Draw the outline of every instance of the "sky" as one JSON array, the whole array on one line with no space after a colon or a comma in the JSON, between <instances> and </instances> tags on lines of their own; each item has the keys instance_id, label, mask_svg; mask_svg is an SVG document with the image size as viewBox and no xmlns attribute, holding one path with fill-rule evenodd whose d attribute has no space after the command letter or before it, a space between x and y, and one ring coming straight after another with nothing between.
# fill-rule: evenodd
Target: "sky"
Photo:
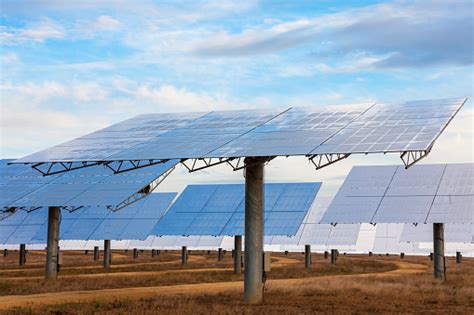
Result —
<instances>
[{"instance_id":1,"label":"sky","mask_svg":"<svg viewBox=\"0 0 474 315\"><path fill-rule=\"evenodd\" d=\"M156 1L92 0L78 1L44 0L28 1L0 0L0 46L1 158L12 158L24 156L142 113L171 112L300 106L319 106L370 101L394 103L417 99L468 97L468 102L438 141L430 155L422 163L474 162L473 52L474 32L473 20L474 5L471 0L441 1L331 1ZM317 172L305 158L277 158L266 167L267 181L324 181L322 194L333 195L352 165L369 164L401 164L398 155L354 156ZM180 190L185 184L207 182L243 182L243 174L223 166L188 175L181 167L161 186L159 190Z\"/></svg>"}]
</instances>

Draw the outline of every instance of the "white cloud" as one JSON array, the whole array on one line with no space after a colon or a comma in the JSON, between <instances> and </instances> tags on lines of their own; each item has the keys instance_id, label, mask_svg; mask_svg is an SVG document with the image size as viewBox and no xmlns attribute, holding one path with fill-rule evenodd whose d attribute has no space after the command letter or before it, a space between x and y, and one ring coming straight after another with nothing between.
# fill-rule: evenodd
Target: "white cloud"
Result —
<instances>
[{"instance_id":1,"label":"white cloud","mask_svg":"<svg viewBox=\"0 0 474 315\"><path fill-rule=\"evenodd\" d=\"M0 30L0 43L5 44L14 44L29 41L39 42L43 42L49 39L60 39L66 37L66 30L61 26L50 19L44 18L38 23L32 25L25 28L10 28L2 27Z\"/></svg>"},{"instance_id":2,"label":"white cloud","mask_svg":"<svg viewBox=\"0 0 474 315\"><path fill-rule=\"evenodd\" d=\"M121 22L109 16L105 15L100 15L97 19L94 24L95 25L97 30L104 31L114 31L120 29L121 25Z\"/></svg>"},{"instance_id":3,"label":"white cloud","mask_svg":"<svg viewBox=\"0 0 474 315\"><path fill-rule=\"evenodd\" d=\"M83 102L87 102L95 100L104 100L107 95L107 91L97 83L93 82L87 83L78 83L73 86L74 96L77 100Z\"/></svg>"}]
</instances>

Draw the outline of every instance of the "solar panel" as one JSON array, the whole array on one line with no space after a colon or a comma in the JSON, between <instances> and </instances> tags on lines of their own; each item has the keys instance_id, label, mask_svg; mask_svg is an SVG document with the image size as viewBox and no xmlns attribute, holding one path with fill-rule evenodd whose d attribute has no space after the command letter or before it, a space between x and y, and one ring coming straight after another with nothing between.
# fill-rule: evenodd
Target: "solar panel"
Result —
<instances>
[{"instance_id":1,"label":"solar panel","mask_svg":"<svg viewBox=\"0 0 474 315\"><path fill-rule=\"evenodd\" d=\"M454 164L417 165L407 170L401 167L387 166L366 166L354 167L339 190L334 200L320 222L323 223L472 223L474 215L474 164L470 163ZM374 188L374 183L378 184L378 188ZM381 178L376 179L379 173Z\"/></svg>"},{"instance_id":2,"label":"solar panel","mask_svg":"<svg viewBox=\"0 0 474 315\"><path fill-rule=\"evenodd\" d=\"M140 168L129 172L114 174L109 170L101 166L90 167L71 171L57 175L43 176L28 165L7 165L9 160L2 160L0 164L1 179L0 184L0 206L4 209L12 207L25 208L56 206L69 206L73 207L88 206L116 206L145 187L175 166L179 162L175 160L145 168Z\"/></svg>"},{"instance_id":3,"label":"solar panel","mask_svg":"<svg viewBox=\"0 0 474 315\"><path fill-rule=\"evenodd\" d=\"M153 193L147 197L127 207L127 214L123 215L120 210L116 212L109 211L104 207L85 207L73 212L61 211L60 231L60 240L101 240L108 239L112 240L129 239L145 239L151 230L165 212L176 195L175 193ZM36 244L47 243L47 226L48 208L41 208L35 211L29 212L19 210L9 217L0 222L0 243L9 244Z\"/></svg>"},{"instance_id":4,"label":"solar panel","mask_svg":"<svg viewBox=\"0 0 474 315\"><path fill-rule=\"evenodd\" d=\"M284 110L249 110L196 113L142 115L46 150L18 159L14 163L108 161L133 160L192 159L214 157L275 156L350 153L400 152L412 150L427 151L446 126L465 102L466 98L414 101L396 105L372 104L364 104L345 106L334 106L303 108L291 108Z\"/></svg>"},{"instance_id":5,"label":"solar panel","mask_svg":"<svg viewBox=\"0 0 474 315\"><path fill-rule=\"evenodd\" d=\"M423 250L419 247L417 243L412 243L400 242L400 237L404 228L404 224L376 224L376 231L374 243L372 250L375 253L383 253L381 254L390 253L419 253L423 252ZM424 251L428 254L432 248Z\"/></svg>"},{"instance_id":6,"label":"solar panel","mask_svg":"<svg viewBox=\"0 0 474 315\"><path fill-rule=\"evenodd\" d=\"M229 184L227 185L188 185L170 209L157 224L153 231L153 235L182 235L219 236L224 235L231 236L244 234L244 186L239 184ZM265 235L294 235L298 230L320 187L321 183L289 183L285 184L265 184Z\"/></svg>"},{"instance_id":7,"label":"solar panel","mask_svg":"<svg viewBox=\"0 0 474 315\"><path fill-rule=\"evenodd\" d=\"M400 242L428 242L433 243L433 228L432 224L421 224L417 225L409 224L405 224L400 238ZM471 243L473 235L473 224L445 224L444 236L445 242Z\"/></svg>"}]
</instances>

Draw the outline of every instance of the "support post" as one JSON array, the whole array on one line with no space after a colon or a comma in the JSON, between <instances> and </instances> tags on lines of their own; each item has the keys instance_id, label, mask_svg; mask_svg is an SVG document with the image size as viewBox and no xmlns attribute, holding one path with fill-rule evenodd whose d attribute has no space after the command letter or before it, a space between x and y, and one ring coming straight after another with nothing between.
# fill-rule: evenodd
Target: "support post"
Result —
<instances>
[{"instance_id":1,"label":"support post","mask_svg":"<svg viewBox=\"0 0 474 315\"><path fill-rule=\"evenodd\" d=\"M430 261L433 261L434 256L433 253L430 253L429 255Z\"/></svg>"},{"instance_id":2,"label":"support post","mask_svg":"<svg viewBox=\"0 0 474 315\"><path fill-rule=\"evenodd\" d=\"M94 246L94 258L93 256L94 261L98 261L99 259L99 246Z\"/></svg>"},{"instance_id":3,"label":"support post","mask_svg":"<svg viewBox=\"0 0 474 315\"><path fill-rule=\"evenodd\" d=\"M234 274L240 275L242 272L242 237L241 235L238 235L234 236L234 263Z\"/></svg>"},{"instance_id":4,"label":"support post","mask_svg":"<svg viewBox=\"0 0 474 315\"><path fill-rule=\"evenodd\" d=\"M434 277L438 279L445 280L445 268L444 245L444 223L434 223L433 226L434 253Z\"/></svg>"},{"instance_id":5,"label":"support post","mask_svg":"<svg viewBox=\"0 0 474 315\"><path fill-rule=\"evenodd\" d=\"M305 268L310 269L311 267L312 262L311 259L311 245L305 245Z\"/></svg>"},{"instance_id":6,"label":"support post","mask_svg":"<svg viewBox=\"0 0 474 315\"><path fill-rule=\"evenodd\" d=\"M244 301L248 303L258 303L262 301L263 295L263 261L262 257L263 249L263 230L264 194L264 161L258 158L247 158L244 160L245 166L245 257L244 288Z\"/></svg>"},{"instance_id":7,"label":"support post","mask_svg":"<svg viewBox=\"0 0 474 315\"><path fill-rule=\"evenodd\" d=\"M182 246L182 255L181 253L182 266L186 266L187 264L187 259L188 257L187 252L187 248L186 246Z\"/></svg>"},{"instance_id":8,"label":"support post","mask_svg":"<svg viewBox=\"0 0 474 315\"><path fill-rule=\"evenodd\" d=\"M88 255L88 252L90 251L86 250L84 252L85 255Z\"/></svg>"},{"instance_id":9,"label":"support post","mask_svg":"<svg viewBox=\"0 0 474 315\"><path fill-rule=\"evenodd\" d=\"M110 267L111 257L111 241L109 240L104 240L104 253L103 266L104 268L108 268Z\"/></svg>"},{"instance_id":10,"label":"support post","mask_svg":"<svg viewBox=\"0 0 474 315\"><path fill-rule=\"evenodd\" d=\"M3 256L6 257L8 256L8 249L4 249L3 252Z\"/></svg>"},{"instance_id":11,"label":"support post","mask_svg":"<svg viewBox=\"0 0 474 315\"><path fill-rule=\"evenodd\" d=\"M20 244L19 259L19 264L20 266L24 266L26 262L26 245L24 244Z\"/></svg>"},{"instance_id":12,"label":"support post","mask_svg":"<svg viewBox=\"0 0 474 315\"><path fill-rule=\"evenodd\" d=\"M138 250L139 249L135 248L133 250L133 259L138 259L138 255L140 254L138 254Z\"/></svg>"},{"instance_id":13,"label":"support post","mask_svg":"<svg viewBox=\"0 0 474 315\"><path fill-rule=\"evenodd\" d=\"M457 251L456 254L456 263L459 264L462 262L462 256L461 252Z\"/></svg>"},{"instance_id":14,"label":"support post","mask_svg":"<svg viewBox=\"0 0 474 315\"><path fill-rule=\"evenodd\" d=\"M324 259L327 259L329 257L329 253L330 252L326 251L324 253Z\"/></svg>"},{"instance_id":15,"label":"support post","mask_svg":"<svg viewBox=\"0 0 474 315\"><path fill-rule=\"evenodd\" d=\"M404 259L405 255L406 254L402 252L401 254L400 252L400 259Z\"/></svg>"},{"instance_id":16,"label":"support post","mask_svg":"<svg viewBox=\"0 0 474 315\"><path fill-rule=\"evenodd\" d=\"M372 257L373 256L373 252L371 251L369 251L369 257Z\"/></svg>"},{"instance_id":17,"label":"support post","mask_svg":"<svg viewBox=\"0 0 474 315\"><path fill-rule=\"evenodd\" d=\"M337 256L337 250L335 249L331 249L331 264L336 264Z\"/></svg>"},{"instance_id":18,"label":"support post","mask_svg":"<svg viewBox=\"0 0 474 315\"><path fill-rule=\"evenodd\" d=\"M223 253L222 248L218 248L218 261L222 261L223 257Z\"/></svg>"},{"instance_id":19,"label":"support post","mask_svg":"<svg viewBox=\"0 0 474 315\"><path fill-rule=\"evenodd\" d=\"M46 265L46 269L45 276L46 280L53 280L57 278L58 256L59 235L60 207L48 207L48 219L47 244Z\"/></svg>"},{"instance_id":20,"label":"support post","mask_svg":"<svg viewBox=\"0 0 474 315\"><path fill-rule=\"evenodd\" d=\"M156 255L156 251L157 250L153 249L151 251L151 256L153 259Z\"/></svg>"}]
</instances>

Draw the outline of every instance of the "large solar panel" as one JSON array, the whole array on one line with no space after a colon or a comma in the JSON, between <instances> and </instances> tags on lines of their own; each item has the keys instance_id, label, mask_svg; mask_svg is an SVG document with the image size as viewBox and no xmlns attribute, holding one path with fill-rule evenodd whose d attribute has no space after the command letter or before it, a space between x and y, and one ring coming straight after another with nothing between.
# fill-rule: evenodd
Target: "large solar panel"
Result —
<instances>
[{"instance_id":1,"label":"large solar panel","mask_svg":"<svg viewBox=\"0 0 474 315\"><path fill-rule=\"evenodd\" d=\"M355 245L357 241L360 228L360 224L339 224L335 226L328 224L320 224L318 223L330 204L331 199L317 197L313 203L303 222L294 236L274 236L266 240L265 244L270 245L313 245L318 246L339 245L346 245L348 246Z\"/></svg>"},{"instance_id":2,"label":"large solar panel","mask_svg":"<svg viewBox=\"0 0 474 315\"><path fill-rule=\"evenodd\" d=\"M181 235L222 236L244 235L244 185L238 184L230 184L226 185L189 185L155 227L153 231L153 235ZM321 183L287 183L283 184L265 184L265 226L264 230L266 235L293 235L297 232L320 187Z\"/></svg>"},{"instance_id":3,"label":"large solar panel","mask_svg":"<svg viewBox=\"0 0 474 315\"><path fill-rule=\"evenodd\" d=\"M363 153L416 151L429 151L434 142L464 103L466 98L414 101L396 105L374 104L363 104L302 108L295 107L282 110L250 110L197 113L142 115L46 150L19 159L14 163L108 161L133 160L192 159L210 157L283 156L340 153Z\"/></svg>"},{"instance_id":4,"label":"large solar panel","mask_svg":"<svg viewBox=\"0 0 474 315\"><path fill-rule=\"evenodd\" d=\"M396 253L394 254L403 253L421 253L424 251L427 255L427 253L432 252L432 243L429 249L424 249L419 248L418 243L412 243L400 242L400 238L405 224L376 224L376 232L373 246L372 251L375 253Z\"/></svg>"},{"instance_id":5,"label":"large solar panel","mask_svg":"<svg viewBox=\"0 0 474 315\"><path fill-rule=\"evenodd\" d=\"M474 211L474 164L469 163L449 164L417 165L407 170L402 167L392 166L357 166L352 169L320 223L448 223L469 224L473 223Z\"/></svg>"},{"instance_id":6,"label":"large solar panel","mask_svg":"<svg viewBox=\"0 0 474 315\"><path fill-rule=\"evenodd\" d=\"M145 168L140 168L129 172L114 174L103 166L95 166L71 171L56 175L44 176L27 165L8 165L9 160L0 160L0 207L4 209L13 207L20 208L27 208L57 206L65 207L96 206L115 206L145 187L175 166L179 162L175 160Z\"/></svg>"},{"instance_id":7,"label":"large solar panel","mask_svg":"<svg viewBox=\"0 0 474 315\"><path fill-rule=\"evenodd\" d=\"M409 224L405 224L400 238L400 242L428 242L433 243L433 224L421 224L417 225ZM474 235L474 225L470 224L449 224L449 223L445 225L444 236L445 242L467 243L471 243Z\"/></svg>"},{"instance_id":8,"label":"large solar panel","mask_svg":"<svg viewBox=\"0 0 474 315\"><path fill-rule=\"evenodd\" d=\"M73 212L61 211L60 231L60 240L122 240L145 239L158 221L163 215L175 197L176 193L153 193L147 197L117 212L113 212L104 207L85 207ZM29 212L17 210L14 214L0 222L0 244L41 244L47 242L47 225L48 209L43 207L35 211Z\"/></svg>"}]
</instances>

